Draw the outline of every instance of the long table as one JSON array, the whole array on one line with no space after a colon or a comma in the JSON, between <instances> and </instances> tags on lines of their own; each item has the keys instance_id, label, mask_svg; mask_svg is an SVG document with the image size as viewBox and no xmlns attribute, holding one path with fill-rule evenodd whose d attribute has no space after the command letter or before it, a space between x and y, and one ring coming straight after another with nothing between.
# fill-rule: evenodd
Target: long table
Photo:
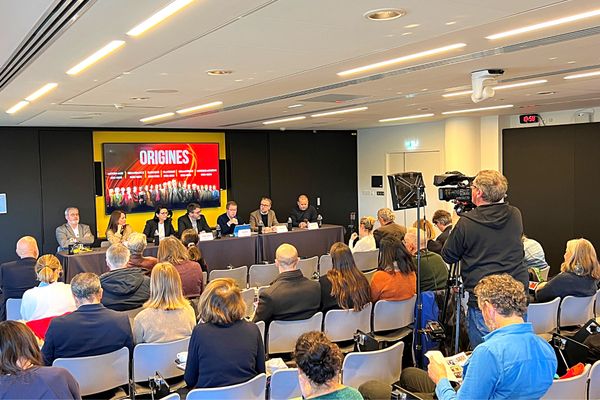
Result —
<instances>
[{"instance_id":1,"label":"long table","mask_svg":"<svg viewBox=\"0 0 600 400\"><path fill-rule=\"evenodd\" d=\"M266 262L273 262L275 258L275 253L280 244L287 243L294 245L298 251L299 257L310 257L323 255L328 253L333 243L338 242L343 242L344 230L343 226L331 225L324 225L320 228L315 230L311 230L295 228L291 231L280 233L270 233L262 235L260 246L260 260Z\"/></svg>"}]
</instances>

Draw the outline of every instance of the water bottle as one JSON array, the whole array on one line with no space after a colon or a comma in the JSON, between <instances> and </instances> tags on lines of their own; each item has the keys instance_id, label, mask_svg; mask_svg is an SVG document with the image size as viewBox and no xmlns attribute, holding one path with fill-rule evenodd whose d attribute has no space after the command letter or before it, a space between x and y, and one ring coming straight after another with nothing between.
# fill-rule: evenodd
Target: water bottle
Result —
<instances>
[{"instance_id":1,"label":"water bottle","mask_svg":"<svg viewBox=\"0 0 600 400\"><path fill-rule=\"evenodd\" d=\"M222 236L221 229L220 225L217 224L216 229L216 239L220 239Z\"/></svg>"},{"instance_id":2,"label":"water bottle","mask_svg":"<svg viewBox=\"0 0 600 400\"><path fill-rule=\"evenodd\" d=\"M288 217L287 223L287 227L288 231L292 231L292 221L291 217Z\"/></svg>"},{"instance_id":3,"label":"water bottle","mask_svg":"<svg viewBox=\"0 0 600 400\"><path fill-rule=\"evenodd\" d=\"M321 215L319 214L317 217L317 222L319 227L323 226L322 225L322 219L323 219Z\"/></svg>"},{"instance_id":4,"label":"water bottle","mask_svg":"<svg viewBox=\"0 0 600 400\"><path fill-rule=\"evenodd\" d=\"M261 218L258 222L257 227L258 233L259 235L262 234L263 230L264 224Z\"/></svg>"}]
</instances>

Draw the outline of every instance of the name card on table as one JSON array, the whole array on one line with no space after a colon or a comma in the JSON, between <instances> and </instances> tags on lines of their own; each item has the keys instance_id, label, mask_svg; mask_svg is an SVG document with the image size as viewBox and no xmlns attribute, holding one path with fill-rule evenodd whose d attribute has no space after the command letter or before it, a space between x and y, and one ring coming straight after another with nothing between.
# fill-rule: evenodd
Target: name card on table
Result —
<instances>
[{"instance_id":1,"label":"name card on table","mask_svg":"<svg viewBox=\"0 0 600 400\"><path fill-rule=\"evenodd\" d=\"M213 234L212 232L202 232L201 234L200 232L199 239L201 241L207 241L212 240L214 239Z\"/></svg>"},{"instance_id":2,"label":"name card on table","mask_svg":"<svg viewBox=\"0 0 600 400\"><path fill-rule=\"evenodd\" d=\"M251 235L251 229L242 229L237 231L237 237L250 237Z\"/></svg>"},{"instance_id":3,"label":"name card on table","mask_svg":"<svg viewBox=\"0 0 600 400\"><path fill-rule=\"evenodd\" d=\"M317 222L310 222L308 225L308 229L311 230L319 229L319 226Z\"/></svg>"},{"instance_id":4,"label":"name card on table","mask_svg":"<svg viewBox=\"0 0 600 400\"><path fill-rule=\"evenodd\" d=\"M280 233L288 232L287 226L285 225L277 225L273 228L275 228L275 232Z\"/></svg>"}]
</instances>

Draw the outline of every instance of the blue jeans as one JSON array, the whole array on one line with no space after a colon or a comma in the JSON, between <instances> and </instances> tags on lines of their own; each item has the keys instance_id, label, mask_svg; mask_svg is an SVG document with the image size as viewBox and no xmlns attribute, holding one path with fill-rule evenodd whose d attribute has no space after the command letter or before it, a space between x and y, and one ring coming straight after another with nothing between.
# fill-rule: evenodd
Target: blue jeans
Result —
<instances>
[{"instance_id":1,"label":"blue jeans","mask_svg":"<svg viewBox=\"0 0 600 400\"><path fill-rule=\"evenodd\" d=\"M490 332L488 328L485 324L481 310L472 306L468 306L468 312L467 329L470 343L470 347L473 349L479 344L483 342L483 336L487 335Z\"/></svg>"}]
</instances>

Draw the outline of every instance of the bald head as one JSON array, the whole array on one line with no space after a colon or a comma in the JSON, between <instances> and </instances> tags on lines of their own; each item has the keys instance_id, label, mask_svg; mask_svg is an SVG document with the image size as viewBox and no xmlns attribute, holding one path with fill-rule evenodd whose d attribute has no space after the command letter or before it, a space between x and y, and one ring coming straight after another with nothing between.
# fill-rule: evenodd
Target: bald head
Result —
<instances>
[{"instance_id":1,"label":"bald head","mask_svg":"<svg viewBox=\"0 0 600 400\"><path fill-rule=\"evenodd\" d=\"M298 253L295 247L289 244L282 244L277 248L276 253L276 258L275 262L278 267L280 272L287 271L295 270L298 262Z\"/></svg>"},{"instance_id":2,"label":"bald head","mask_svg":"<svg viewBox=\"0 0 600 400\"><path fill-rule=\"evenodd\" d=\"M425 249L427 246L427 237L425 231L413 227L408 229L404 237L405 244L408 251L413 255L417 254L417 249L420 247L420 249ZM417 233L419 231L420 241L421 245L417 247Z\"/></svg>"},{"instance_id":3,"label":"bald head","mask_svg":"<svg viewBox=\"0 0 600 400\"><path fill-rule=\"evenodd\" d=\"M39 255L39 252L36 240L30 236L25 236L18 240L16 247L16 252L19 257L22 258L32 257L37 259Z\"/></svg>"},{"instance_id":4,"label":"bald head","mask_svg":"<svg viewBox=\"0 0 600 400\"><path fill-rule=\"evenodd\" d=\"M298 198L297 205L298 203L298 208L303 211L308 209L309 204L309 200L307 196L305 195L300 195Z\"/></svg>"}]
</instances>

